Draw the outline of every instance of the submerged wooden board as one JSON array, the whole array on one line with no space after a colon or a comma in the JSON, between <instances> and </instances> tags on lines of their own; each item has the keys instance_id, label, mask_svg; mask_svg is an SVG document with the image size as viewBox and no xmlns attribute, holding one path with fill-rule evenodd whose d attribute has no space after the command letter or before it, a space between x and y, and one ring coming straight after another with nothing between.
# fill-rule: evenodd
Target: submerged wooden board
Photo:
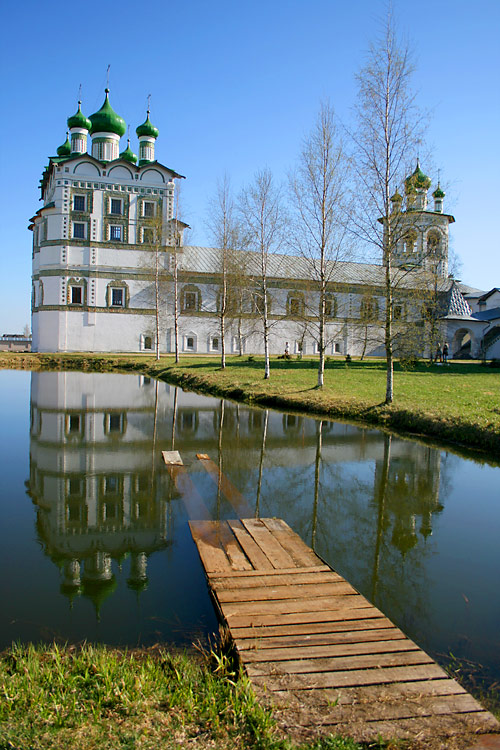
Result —
<instances>
[{"instance_id":1,"label":"submerged wooden board","mask_svg":"<svg viewBox=\"0 0 500 750\"><path fill-rule=\"evenodd\" d=\"M349 734L359 740L376 740L379 735L397 738L418 737L422 739L494 731L500 728L497 720L451 678L420 648L338 574L331 570L281 519L243 519L229 522L191 521L190 525L218 610L230 630L241 661L257 691L272 699L279 710L279 720L290 732L294 726Z\"/></svg>"}]
</instances>

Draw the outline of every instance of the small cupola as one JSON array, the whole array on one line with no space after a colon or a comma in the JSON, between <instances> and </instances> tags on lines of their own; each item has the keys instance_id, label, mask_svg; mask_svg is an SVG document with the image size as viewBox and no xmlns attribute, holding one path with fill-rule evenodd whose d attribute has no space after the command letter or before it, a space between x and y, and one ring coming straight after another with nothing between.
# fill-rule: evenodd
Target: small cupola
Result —
<instances>
[{"instance_id":1,"label":"small cupola","mask_svg":"<svg viewBox=\"0 0 500 750\"><path fill-rule=\"evenodd\" d=\"M119 144L120 138L126 131L126 125L124 120L113 109L109 101L109 89L105 88L105 99L101 109L89 117L91 124L90 133L92 137L92 156L101 161L111 161L119 157Z\"/></svg>"},{"instance_id":2,"label":"small cupola","mask_svg":"<svg viewBox=\"0 0 500 750\"><path fill-rule=\"evenodd\" d=\"M61 145L57 148L57 155L60 157L66 157L70 156L71 152L71 144L69 140L68 133L66 133L66 141Z\"/></svg>"},{"instance_id":3,"label":"small cupola","mask_svg":"<svg viewBox=\"0 0 500 750\"><path fill-rule=\"evenodd\" d=\"M137 162L137 155L131 150L130 143L130 138L127 141L127 148L119 154L120 158L125 160L135 165Z\"/></svg>"},{"instance_id":4,"label":"small cupola","mask_svg":"<svg viewBox=\"0 0 500 750\"><path fill-rule=\"evenodd\" d=\"M443 202L445 195L444 191L441 188L438 181L438 186L432 195L434 199L434 211L438 213L443 213Z\"/></svg>"},{"instance_id":5,"label":"small cupola","mask_svg":"<svg viewBox=\"0 0 500 750\"><path fill-rule=\"evenodd\" d=\"M396 191L390 199L392 206L392 212L395 213L400 212L403 199L398 190L396 188Z\"/></svg>"},{"instance_id":6,"label":"small cupola","mask_svg":"<svg viewBox=\"0 0 500 750\"><path fill-rule=\"evenodd\" d=\"M147 117L144 123L140 125L136 128L136 133L139 139L139 165L150 162L155 161L155 142L159 134L159 130L152 124L149 117L150 111L148 107L147 113Z\"/></svg>"},{"instance_id":7,"label":"small cupola","mask_svg":"<svg viewBox=\"0 0 500 750\"><path fill-rule=\"evenodd\" d=\"M87 139L88 133L91 127L91 121L81 112L81 102L79 99L78 104L78 109L75 114L68 118L67 123L71 136L71 153L87 153Z\"/></svg>"}]
</instances>

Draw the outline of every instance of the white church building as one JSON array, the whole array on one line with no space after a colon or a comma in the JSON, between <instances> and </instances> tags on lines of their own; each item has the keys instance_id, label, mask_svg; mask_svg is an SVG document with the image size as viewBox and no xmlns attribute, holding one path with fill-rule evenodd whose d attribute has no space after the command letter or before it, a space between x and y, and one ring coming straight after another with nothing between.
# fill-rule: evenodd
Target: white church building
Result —
<instances>
[{"instance_id":1,"label":"white church building","mask_svg":"<svg viewBox=\"0 0 500 750\"><path fill-rule=\"evenodd\" d=\"M50 159L40 181L42 206L31 219L29 228L33 231L32 276L32 350L40 352L147 352L156 349L154 260L157 246L161 244L161 276L164 287L161 297L160 351L174 350L173 256L176 252L178 275L179 341L181 352L217 353L221 346L218 307L220 288L221 251L216 248L183 246L183 229L187 226L175 218L175 183L183 176L156 160L155 149L159 131L150 121L149 109L145 122L137 127L138 158L129 144L120 151L120 141L127 129L124 120L112 109L107 88L103 106L88 118L82 113L79 101L77 113L67 119L69 136ZM444 193L438 185L432 194L433 204L428 207L428 193L431 183L418 166L406 181L405 199L396 192L392 200L395 211L400 211L405 230L392 259L395 272L416 268L417 273L406 273L394 309L395 324L417 314L415 291L420 287L419 273L431 263L439 282L440 336L449 342L451 356L500 357L500 289L486 292L468 287L448 277L449 226L455 219L443 210ZM327 356L383 354L384 266L350 262L336 262L327 307ZM318 309L307 261L296 255L275 255L270 260L268 283L272 324L270 342L271 354L282 354L287 343L291 354L318 352L311 310ZM262 353L263 345L258 310L250 295L245 309L227 323L227 352ZM249 276L257 258L249 251L245 251Z\"/></svg>"}]
</instances>

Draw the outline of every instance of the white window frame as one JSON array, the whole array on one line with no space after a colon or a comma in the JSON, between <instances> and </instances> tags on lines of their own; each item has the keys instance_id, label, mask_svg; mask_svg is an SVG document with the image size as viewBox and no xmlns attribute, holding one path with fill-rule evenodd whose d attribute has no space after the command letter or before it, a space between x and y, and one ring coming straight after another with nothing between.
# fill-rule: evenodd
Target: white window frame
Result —
<instances>
[{"instance_id":1,"label":"white window frame","mask_svg":"<svg viewBox=\"0 0 500 750\"><path fill-rule=\"evenodd\" d=\"M120 198L113 197L109 199L109 214L113 216L123 216L123 200L124 199ZM118 212L113 211L113 202L118 202L120 205L120 211Z\"/></svg>"},{"instance_id":2,"label":"white window frame","mask_svg":"<svg viewBox=\"0 0 500 750\"><path fill-rule=\"evenodd\" d=\"M156 215L156 203L153 201L149 201L145 200L143 201L142 202L142 217L145 218L154 218ZM146 212L146 205L148 205L152 206L152 213L150 214Z\"/></svg>"},{"instance_id":3,"label":"white window frame","mask_svg":"<svg viewBox=\"0 0 500 750\"><path fill-rule=\"evenodd\" d=\"M197 352L197 337L195 333L189 332L183 336L183 350L186 352ZM190 339L194 340L192 346L189 346L188 343Z\"/></svg>"}]
</instances>

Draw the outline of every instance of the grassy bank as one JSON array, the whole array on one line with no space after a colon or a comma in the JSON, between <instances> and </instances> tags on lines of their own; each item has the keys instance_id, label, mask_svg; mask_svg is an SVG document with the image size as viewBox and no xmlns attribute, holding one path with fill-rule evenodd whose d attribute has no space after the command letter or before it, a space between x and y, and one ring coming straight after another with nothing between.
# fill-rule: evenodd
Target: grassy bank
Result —
<instances>
[{"instance_id":1,"label":"grassy bank","mask_svg":"<svg viewBox=\"0 0 500 750\"><path fill-rule=\"evenodd\" d=\"M215 357L183 357L177 366L171 355L162 356L158 363L153 357L136 355L30 354L0 353L0 367L35 369L80 369L86 371L138 371L189 388L258 405L357 421L411 435L425 436L437 441L484 452L494 459L500 458L500 370L473 362L456 362L448 366L419 363L412 371L395 364L395 403L389 406L381 403L385 390L385 366L382 360L354 361L348 365L338 360L327 362L324 389L315 388L317 359L271 360L271 379L263 380L263 363L259 358L229 357L225 371L221 370Z\"/></svg>"},{"instance_id":2,"label":"grassy bank","mask_svg":"<svg viewBox=\"0 0 500 750\"><path fill-rule=\"evenodd\" d=\"M361 746L349 739L328 737L306 744L296 744L281 733L268 710L259 705L247 679L235 672L228 656L215 656L197 659L191 656L170 654L161 649L127 652L87 645L82 647L16 646L0 655L0 747L21 750L96 750L101 747L110 750L175 750L181 748L233 750L361 750ZM377 744L370 747L391 747Z\"/></svg>"}]
</instances>

